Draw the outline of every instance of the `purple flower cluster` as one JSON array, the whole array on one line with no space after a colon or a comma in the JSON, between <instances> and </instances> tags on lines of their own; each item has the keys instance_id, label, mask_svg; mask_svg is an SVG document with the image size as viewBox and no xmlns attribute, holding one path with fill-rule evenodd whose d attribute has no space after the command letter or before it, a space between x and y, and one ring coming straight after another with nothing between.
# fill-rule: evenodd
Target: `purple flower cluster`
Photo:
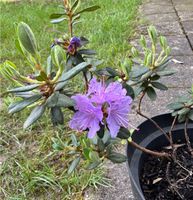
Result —
<instances>
[{"instance_id":1,"label":"purple flower cluster","mask_svg":"<svg viewBox=\"0 0 193 200\"><path fill-rule=\"evenodd\" d=\"M72 55L74 55L77 50L77 48L81 47L81 40L79 38L75 37L73 37L72 39L71 37L70 43L68 47L68 52Z\"/></svg>"},{"instance_id":2,"label":"purple flower cluster","mask_svg":"<svg viewBox=\"0 0 193 200\"><path fill-rule=\"evenodd\" d=\"M111 83L107 86L102 82L98 82L95 77L90 81L89 86L88 93L85 95L78 94L78 95L71 97L75 100L76 104L75 108L77 111L70 122L70 127L78 131L82 131L88 129L89 129L88 136L89 138L93 138L100 129L100 123L105 125L108 127L111 137L116 137L119 131L120 127L128 128L129 124L129 119L130 106L132 102L132 98L126 95L126 90L122 88L122 86L119 82L115 82Z\"/></svg>"}]
</instances>

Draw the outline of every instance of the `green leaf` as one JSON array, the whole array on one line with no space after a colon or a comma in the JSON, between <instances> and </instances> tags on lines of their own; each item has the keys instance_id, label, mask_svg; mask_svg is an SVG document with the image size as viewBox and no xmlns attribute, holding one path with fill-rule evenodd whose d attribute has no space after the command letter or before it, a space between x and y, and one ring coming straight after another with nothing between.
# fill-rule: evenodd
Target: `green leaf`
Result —
<instances>
[{"instance_id":1,"label":"green leaf","mask_svg":"<svg viewBox=\"0 0 193 200\"><path fill-rule=\"evenodd\" d=\"M67 96L63 94L58 93L60 92L56 92L54 93L47 99L46 103L47 107L50 107L51 108L56 106L61 107L67 108L68 107L73 107L75 104L74 100Z\"/></svg>"},{"instance_id":2,"label":"green leaf","mask_svg":"<svg viewBox=\"0 0 193 200\"><path fill-rule=\"evenodd\" d=\"M99 166L101 163L100 159L99 161L97 161L89 163L89 165L85 168L88 170L92 170Z\"/></svg>"},{"instance_id":3,"label":"green leaf","mask_svg":"<svg viewBox=\"0 0 193 200\"><path fill-rule=\"evenodd\" d=\"M75 11L78 7L80 3L80 0L75 0L75 1L71 8L72 11Z\"/></svg>"},{"instance_id":4,"label":"green leaf","mask_svg":"<svg viewBox=\"0 0 193 200\"><path fill-rule=\"evenodd\" d=\"M63 48L58 45L56 45L52 48L51 53L51 57L52 61L54 64L55 65L56 65L59 69L60 67L62 72L64 67L63 64L65 60L65 54Z\"/></svg>"},{"instance_id":5,"label":"green leaf","mask_svg":"<svg viewBox=\"0 0 193 200\"><path fill-rule=\"evenodd\" d=\"M178 111L179 116L180 115L186 115L190 110L190 108L184 108Z\"/></svg>"},{"instance_id":6,"label":"green leaf","mask_svg":"<svg viewBox=\"0 0 193 200\"><path fill-rule=\"evenodd\" d=\"M52 107L51 110L51 120L54 126L58 125L59 124L63 125L64 123L64 117L62 111L60 107L54 106L56 107Z\"/></svg>"},{"instance_id":7,"label":"green leaf","mask_svg":"<svg viewBox=\"0 0 193 200\"><path fill-rule=\"evenodd\" d=\"M89 156L90 160L95 161L99 161L100 159L98 153L94 151L91 151L89 154Z\"/></svg>"},{"instance_id":8,"label":"green leaf","mask_svg":"<svg viewBox=\"0 0 193 200\"><path fill-rule=\"evenodd\" d=\"M39 100L42 96L41 94L36 94L38 95L35 95L29 98L27 98L18 102L11 104L8 109L10 114L11 112L12 114L18 112L22 110L26 107L30 105Z\"/></svg>"},{"instance_id":9,"label":"green leaf","mask_svg":"<svg viewBox=\"0 0 193 200\"><path fill-rule=\"evenodd\" d=\"M62 18L54 19L50 21L52 24L56 24L60 23L65 20L66 20L68 19L64 17Z\"/></svg>"},{"instance_id":10,"label":"green leaf","mask_svg":"<svg viewBox=\"0 0 193 200\"><path fill-rule=\"evenodd\" d=\"M149 68L142 66L138 67L133 67L132 72L132 76L131 74L132 78L137 78L143 75L149 71Z\"/></svg>"},{"instance_id":11,"label":"green leaf","mask_svg":"<svg viewBox=\"0 0 193 200\"><path fill-rule=\"evenodd\" d=\"M75 134L71 134L71 136L72 144L77 147L78 146L78 142Z\"/></svg>"},{"instance_id":12,"label":"green leaf","mask_svg":"<svg viewBox=\"0 0 193 200\"><path fill-rule=\"evenodd\" d=\"M97 141L98 148L100 152L104 151L105 147L105 145L102 139L100 138L98 138Z\"/></svg>"},{"instance_id":13,"label":"green leaf","mask_svg":"<svg viewBox=\"0 0 193 200\"><path fill-rule=\"evenodd\" d=\"M128 158L124 155L116 152L112 152L106 157L114 163L121 163L126 161L127 159Z\"/></svg>"},{"instance_id":14,"label":"green leaf","mask_svg":"<svg viewBox=\"0 0 193 200\"><path fill-rule=\"evenodd\" d=\"M162 71L156 72L157 75L162 76L170 76L174 74L176 72L173 70L168 70L166 71Z\"/></svg>"},{"instance_id":15,"label":"green leaf","mask_svg":"<svg viewBox=\"0 0 193 200\"><path fill-rule=\"evenodd\" d=\"M129 85L125 83L123 83L123 88L126 89L127 93L126 95L129 96L133 99L135 98L135 93L132 87Z\"/></svg>"},{"instance_id":16,"label":"green leaf","mask_svg":"<svg viewBox=\"0 0 193 200\"><path fill-rule=\"evenodd\" d=\"M75 76L84 69L88 67L89 65L88 63L84 62L82 63L81 63L68 71L63 73L61 77L58 81L59 82L56 86L55 91L60 90L63 88L66 83L66 81L74 77Z\"/></svg>"},{"instance_id":17,"label":"green leaf","mask_svg":"<svg viewBox=\"0 0 193 200\"><path fill-rule=\"evenodd\" d=\"M179 102L174 102L176 103L171 103L166 107L172 110L177 110L182 108L183 106L184 108L184 104L183 104Z\"/></svg>"},{"instance_id":18,"label":"green leaf","mask_svg":"<svg viewBox=\"0 0 193 200\"><path fill-rule=\"evenodd\" d=\"M36 76L36 80L40 81L44 81L48 80L47 74L43 71L42 70L38 76Z\"/></svg>"},{"instance_id":19,"label":"green leaf","mask_svg":"<svg viewBox=\"0 0 193 200\"><path fill-rule=\"evenodd\" d=\"M100 8L100 6L94 5L95 6L91 6L80 11L75 14L76 15L77 15L84 12L91 12L96 10Z\"/></svg>"},{"instance_id":20,"label":"green leaf","mask_svg":"<svg viewBox=\"0 0 193 200\"><path fill-rule=\"evenodd\" d=\"M121 127L118 133L117 137L121 139L128 139L131 135L129 130L123 127Z\"/></svg>"},{"instance_id":21,"label":"green leaf","mask_svg":"<svg viewBox=\"0 0 193 200\"><path fill-rule=\"evenodd\" d=\"M168 88L166 86L159 82L151 82L152 86L160 90L168 90Z\"/></svg>"},{"instance_id":22,"label":"green leaf","mask_svg":"<svg viewBox=\"0 0 193 200\"><path fill-rule=\"evenodd\" d=\"M54 13L50 15L50 19L55 19L59 18L64 15L66 14L64 13Z\"/></svg>"},{"instance_id":23,"label":"green leaf","mask_svg":"<svg viewBox=\"0 0 193 200\"><path fill-rule=\"evenodd\" d=\"M67 173L70 174L74 171L80 162L80 157L78 157L74 160L73 160L69 168Z\"/></svg>"},{"instance_id":24,"label":"green leaf","mask_svg":"<svg viewBox=\"0 0 193 200\"><path fill-rule=\"evenodd\" d=\"M40 105L34 108L25 122L23 126L24 128L25 129L29 127L30 126L35 122L42 116L46 109L46 105L45 104L41 104L43 105Z\"/></svg>"},{"instance_id":25,"label":"green leaf","mask_svg":"<svg viewBox=\"0 0 193 200\"><path fill-rule=\"evenodd\" d=\"M86 159L89 160L90 160L89 153L90 155L90 149L88 148L84 148L83 150L83 154Z\"/></svg>"},{"instance_id":26,"label":"green leaf","mask_svg":"<svg viewBox=\"0 0 193 200\"><path fill-rule=\"evenodd\" d=\"M9 93L23 92L30 91L39 87L39 85L37 84L31 84L33 85L29 85L25 86L12 89L8 90Z\"/></svg>"},{"instance_id":27,"label":"green leaf","mask_svg":"<svg viewBox=\"0 0 193 200\"><path fill-rule=\"evenodd\" d=\"M78 51L80 54L91 55L95 55L96 53L96 51L89 49L82 49Z\"/></svg>"},{"instance_id":28,"label":"green leaf","mask_svg":"<svg viewBox=\"0 0 193 200\"><path fill-rule=\"evenodd\" d=\"M193 110L191 110L188 115L189 119L193 121Z\"/></svg>"},{"instance_id":29,"label":"green leaf","mask_svg":"<svg viewBox=\"0 0 193 200\"><path fill-rule=\"evenodd\" d=\"M29 26L25 23L24 22L20 22L18 25L17 30L18 38L20 43L24 48L26 51L34 55L37 54L38 51L37 46L36 40L34 35L32 31Z\"/></svg>"},{"instance_id":30,"label":"green leaf","mask_svg":"<svg viewBox=\"0 0 193 200\"><path fill-rule=\"evenodd\" d=\"M152 87L148 87L146 90L146 92L148 96L152 101L156 100L156 98L157 96L155 91Z\"/></svg>"}]
</instances>

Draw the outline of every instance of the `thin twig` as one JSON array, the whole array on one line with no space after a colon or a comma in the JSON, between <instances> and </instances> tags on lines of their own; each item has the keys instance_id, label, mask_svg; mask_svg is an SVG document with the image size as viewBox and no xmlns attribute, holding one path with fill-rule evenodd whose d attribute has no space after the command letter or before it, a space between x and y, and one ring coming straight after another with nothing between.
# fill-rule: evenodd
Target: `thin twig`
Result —
<instances>
[{"instance_id":1,"label":"thin twig","mask_svg":"<svg viewBox=\"0 0 193 200\"><path fill-rule=\"evenodd\" d=\"M139 100L138 108L137 113L138 114L146 119L150 120L157 128L159 130L163 133L169 142L170 142L170 139L166 132L152 119L147 116L141 112L141 107L142 101L145 95L145 92L143 92Z\"/></svg>"},{"instance_id":2,"label":"thin twig","mask_svg":"<svg viewBox=\"0 0 193 200\"><path fill-rule=\"evenodd\" d=\"M177 116L175 116L174 121L173 119L172 125L169 132L170 144L172 148L172 153L175 159L176 156L175 155L175 149L173 139L172 132L176 122L177 118Z\"/></svg>"},{"instance_id":3,"label":"thin twig","mask_svg":"<svg viewBox=\"0 0 193 200\"><path fill-rule=\"evenodd\" d=\"M188 135L187 129L188 127L188 123L189 119L187 118L185 122L184 132L186 141L187 143L188 149L192 156L193 156L193 150L191 146L190 139Z\"/></svg>"},{"instance_id":4,"label":"thin twig","mask_svg":"<svg viewBox=\"0 0 193 200\"><path fill-rule=\"evenodd\" d=\"M138 114L146 119L147 119L153 123L157 128L159 130L165 135L166 139L170 142L170 139L166 132L156 123L158 122L156 122L152 119L141 113L142 112L137 111Z\"/></svg>"},{"instance_id":5,"label":"thin twig","mask_svg":"<svg viewBox=\"0 0 193 200\"><path fill-rule=\"evenodd\" d=\"M153 151L139 145L133 141L129 142L129 144L130 144L137 149L145 153L158 157L164 157L168 159L170 159L170 154L169 154L165 152L159 152Z\"/></svg>"}]
</instances>

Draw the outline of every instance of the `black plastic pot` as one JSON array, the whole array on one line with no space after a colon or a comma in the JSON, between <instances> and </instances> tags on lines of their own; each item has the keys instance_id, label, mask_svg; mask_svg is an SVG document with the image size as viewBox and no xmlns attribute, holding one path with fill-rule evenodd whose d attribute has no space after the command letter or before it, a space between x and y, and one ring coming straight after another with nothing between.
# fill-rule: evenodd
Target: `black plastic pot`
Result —
<instances>
[{"instance_id":1,"label":"black plastic pot","mask_svg":"<svg viewBox=\"0 0 193 200\"><path fill-rule=\"evenodd\" d=\"M169 145L169 144L167 140L163 134L158 130L157 129L154 124L148 120L144 122L138 127L140 130L140 132L135 131L132 138L135 142L144 147L146 147L152 150L157 150L158 152L161 148L161 147ZM127 148L128 164L129 170L129 174L131 182L133 193L134 196L136 200L145 200L145 198L141 189L140 183L139 180L139 176L143 165L148 155L136 149L130 145L128 145ZM173 117L169 114L164 114L151 118L155 121L166 131L164 132L169 132L171 125L173 121ZM184 133L184 123L176 123L176 124L173 130L173 136L174 142L185 142ZM191 121L188 126L188 133L190 137L191 142L193 142L193 122Z\"/></svg>"}]
</instances>

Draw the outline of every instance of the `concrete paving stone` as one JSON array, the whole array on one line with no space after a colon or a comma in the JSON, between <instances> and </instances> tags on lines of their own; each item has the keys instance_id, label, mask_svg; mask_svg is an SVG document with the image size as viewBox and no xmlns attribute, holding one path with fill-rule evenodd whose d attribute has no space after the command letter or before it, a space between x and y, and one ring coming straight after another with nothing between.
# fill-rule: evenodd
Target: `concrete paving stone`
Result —
<instances>
[{"instance_id":1,"label":"concrete paving stone","mask_svg":"<svg viewBox=\"0 0 193 200\"><path fill-rule=\"evenodd\" d=\"M183 64L171 63L168 65L168 69L175 70L176 72L175 74L171 76L165 77L162 79L164 83L170 87L178 89L178 87L185 87L183 88L191 87L191 86L193 83L193 56L173 56L173 58L179 61L183 62Z\"/></svg>"},{"instance_id":2,"label":"concrete paving stone","mask_svg":"<svg viewBox=\"0 0 193 200\"><path fill-rule=\"evenodd\" d=\"M159 33L160 34L166 36L173 36L171 35L176 36L183 35L183 32L178 21L170 22L154 22L152 21L151 25L154 25ZM148 25L144 25L139 28L140 32L141 33L145 35L147 35L147 31Z\"/></svg>"},{"instance_id":3,"label":"concrete paving stone","mask_svg":"<svg viewBox=\"0 0 193 200\"><path fill-rule=\"evenodd\" d=\"M171 7L172 3L171 0L161 0L163 1L157 0L150 0L149 2L153 4L162 5L170 5Z\"/></svg>"},{"instance_id":4,"label":"concrete paving stone","mask_svg":"<svg viewBox=\"0 0 193 200\"><path fill-rule=\"evenodd\" d=\"M189 4L187 5L189 5L193 4L193 1L191 0L173 0L174 5L180 5L178 4L183 5Z\"/></svg>"},{"instance_id":5,"label":"concrete paving stone","mask_svg":"<svg viewBox=\"0 0 193 200\"><path fill-rule=\"evenodd\" d=\"M177 12L182 11L190 11L191 12L192 11L193 13L193 2L191 3L183 4L179 4L175 5L175 7L177 11Z\"/></svg>"},{"instance_id":6,"label":"concrete paving stone","mask_svg":"<svg viewBox=\"0 0 193 200\"><path fill-rule=\"evenodd\" d=\"M193 34L189 33L191 34L188 34L188 37L193 48Z\"/></svg>"},{"instance_id":7,"label":"concrete paving stone","mask_svg":"<svg viewBox=\"0 0 193 200\"><path fill-rule=\"evenodd\" d=\"M168 22L176 22L178 19L177 15L175 14L177 13L167 13L163 14L157 14L147 15L142 18L146 19L152 23Z\"/></svg>"},{"instance_id":8,"label":"concrete paving stone","mask_svg":"<svg viewBox=\"0 0 193 200\"><path fill-rule=\"evenodd\" d=\"M184 36L167 36L168 43L169 45L172 49L171 55L177 56L186 55L192 55L193 53L187 40Z\"/></svg>"},{"instance_id":9,"label":"concrete paving stone","mask_svg":"<svg viewBox=\"0 0 193 200\"><path fill-rule=\"evenodd\" d=\"M145 15L154 14L160 14L167 13L171 13L175 12L173 8L173 6L163 5L158 5L153 3L149 3L147 4L143 4L145 5L141 6L140 11L142 13Z\"/></svg>"},{"instance_id":10,"label":"concrete paving stone","mask_svg":"<svg viewBox=\"0 0 193 200\"><path fill-rule=\"evenodd\" d=\"M182 24L185 30L186 34L193 34L193 20L189 21L186 21L182 22Z\"/></svg>"},{"instance_id":11,"label":"concrete paving stone","mask_svg":"<svg viewBox=\"0 0 193 200\"><path fill-rule=\"evenodd\" d=\"M181 21L188 21L193 20L193 12L191 11L179 11L178 14L180 18Z\"/></svg>"}]
</instances>

